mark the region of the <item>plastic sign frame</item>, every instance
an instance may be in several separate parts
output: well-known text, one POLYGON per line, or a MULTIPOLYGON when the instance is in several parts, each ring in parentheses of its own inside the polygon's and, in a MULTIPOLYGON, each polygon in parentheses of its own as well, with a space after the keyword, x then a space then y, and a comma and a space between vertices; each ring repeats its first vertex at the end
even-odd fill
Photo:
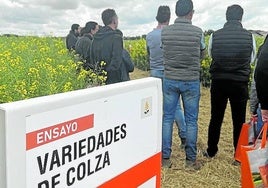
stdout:
POLYGON ((16 187, 25 188, 33 187, 44 188, 65 188, 98 187, 102 188, 109 187, 160 187, 161 171, 162 99, 162 84, 160 79, 154 78, 145 78, 126 82, 64 93, 10 103, 0 104, 0 188, 12 188, 16 187))

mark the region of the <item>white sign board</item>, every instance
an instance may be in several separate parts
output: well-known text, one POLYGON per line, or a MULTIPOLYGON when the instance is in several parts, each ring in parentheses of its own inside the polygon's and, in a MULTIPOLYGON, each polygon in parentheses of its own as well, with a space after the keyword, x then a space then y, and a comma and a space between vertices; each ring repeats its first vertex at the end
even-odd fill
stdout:
POLYGON ((151 78, 137 80, 54 95, 42 97, 0 105, 0 188, 54 188, 115 187, 160 187, 161 133, 162 111, 162 91, 160 79, 151 78))

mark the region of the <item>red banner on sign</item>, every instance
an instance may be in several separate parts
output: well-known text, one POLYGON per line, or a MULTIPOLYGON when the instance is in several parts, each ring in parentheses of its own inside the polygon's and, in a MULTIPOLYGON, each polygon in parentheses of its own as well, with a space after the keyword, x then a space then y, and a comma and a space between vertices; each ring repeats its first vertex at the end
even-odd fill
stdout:
POLYGON ((83 131, 92 128, 94 125, 94 114, 93 114, 86 116, 72 120, 55 125, 31 132, 26 134, 26 150, 29 150, 40 146, 49 143, 63 138, 83 131))
POLYGON ((161 152, 160 152, 135 166, 119 175, 99 186, 97 187, 100 188, 112 188, 116 187, 117 188, 136 188, 140 186, 149 180, 154 177, 156 177, 156 184, 155 188, 160 188, 161 178, 161 152))

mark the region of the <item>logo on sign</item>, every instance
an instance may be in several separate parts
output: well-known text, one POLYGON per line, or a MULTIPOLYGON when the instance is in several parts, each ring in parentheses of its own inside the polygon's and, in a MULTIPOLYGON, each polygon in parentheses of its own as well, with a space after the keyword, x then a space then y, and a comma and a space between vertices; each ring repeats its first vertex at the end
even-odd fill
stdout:
POLYGON ((149 98, 142 99, 141 104, 141 118, 145 118, 151 116, 152 114, 152 97, 147 97, 149 98))

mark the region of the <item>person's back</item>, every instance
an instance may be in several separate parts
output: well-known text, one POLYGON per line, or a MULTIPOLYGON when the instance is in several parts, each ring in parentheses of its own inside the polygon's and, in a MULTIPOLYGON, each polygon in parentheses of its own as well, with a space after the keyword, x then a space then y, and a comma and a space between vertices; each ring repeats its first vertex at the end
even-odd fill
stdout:
POLYGON ((252 35, 250 32, 243 28, 241 22, 238 20, 230 20, 225 24, 223 28, 217 31, 212 34, 213 39, 212 40, 213 47, 211 51, 212 59, 212 64, 210 70, 211 75, 213 79, 220 79, 240 81, 249 81, 250 69, 251 55, 253 48, 252 39, 252 35))
POLYGON ((103 21, 105 26, 100 29, 98 33, 96 33, 92 42, 91 51, 91 60, 94 64, 99 63, 103 60, 106 64, 104 68, 107 73, 107 77, 106 84, 110 84, 114 83, 121 82, 121 73, 120 69, 122 61, 123 39, 122 37, 123 35, 121 31, 117 29, 118 21, 117 15, 116 15, 114 10, 110 9, 106 9, 102 14, 103 21))
POLYGON ((202 41, 203 33, 201 29, 193 25, 190 20, 183 17, 179 17, 175 19, 175 23, 167 27, 162 30, 162 45, 164 53, 165 73, 165 77, 170 79, 179 80, 198 80, 200 76, 200 49, 205 49, 205 43, 201 47, 202 41))
POLYGON ((99 30, 99 27, 97 23, 95 22, 89 21, 91 22, 87 22, 85 28, 84 26, 83 36, 79 38, 77 42, 76 41, 75 49, 76 53, 80 55, 81 59, 85 62, 84 67, 85 69, 89 69, 90 67, 90 50, 94 34, 99 30))
POLYGON ((186 154, 185 167, 195 170, 199 170, 201 166, 196 160, 197 152, 197 142, 198 126, 197 122, 198 118, 200 94, 200 83, 199 78, 201 55, 204 55, 205 47, 203 33, 201 29, 191 24, 191 21, 194 13, 192 0, 178 0, 176 4, 176 15, 178 16, 174 24, 173 24, 162 29, 162 43, 164 58, 164 68, 163 91, 164 95, 163 108, 162 145, 162 167, 171 167, 170 155, 171 157, 172 134, 173 124, 176 110, 179 98, 182 97, 186 127, 186 135, 185 152, 186 154))
POLYGON ((92 36, 88 34, 85 34, 77 40, 75 47, 75 52, 80 55, 80 57, 84 60, 88 59, 90 56, 90 48, 92 41, 93 37, 92 36))
POLYGON ((151 76, 161 78, 162 80, 163 76, 164 67, 163 60, 163 52, 161 48, 161 33, 163 28, 169 24, 170 18, 170 8, 167 6, 159 6, 156 17, 156 19, 158 23, 157 27, 152 30, 154 31, 149 32, 146 37, 146 41, 147 51, 149 56, 150 66, 150 72, 151 76))
POLYGON ((253 79, 251 81, 250 92, 250 96, 249 100, 250 104, 250 111, 252 118, 253 119, 257 121, 256 132, 255 136, 257 136, 261 130, 263 123, 261 113, 261 109, 258 97, 257 96, 256 85, 254 77, 255 75, 254 73, 257 66, 258 61, 261 50, 263 45, 261 45, 258 50, 258 52, 256 56, 255 64, 255 68, 252 75, 253 79))
POLYGON ((79 33, 81 28, 80 28, 79 24, 73 24, 71 27, 71 29, 69 33, 66 37, 66 48, 71 51, 71 50, 75 50, 75 45, 78 39, 79 33))
POLYGON ((146 35, 147 50, 149 55, 150 65, 150 70, 164 70, 163 59, 163 52, 161 48, 161 34, 162 28, 155 28, 153 31, 149 32, 147 36, 146 35))
POLYGON ((258 98, 261 104, 262 113, 262 117, 264 122, 268 122, 268 89, 267 85, 268 79, 268 37, 267 35, 265 40, 259 57, 257 66, 255 72, 255 79, 257 92, 258 98))
MULTIPOLYGON (((242 27, 243 8, 238 5, 230 5, 226 11, 226 22, 223 28, 211 34, 209 42, 209 54, 212 58, 212 61, 210 69, 211 77, 211 116, 208 133, 208 145, 207 149, 204 153, 205 156, 210 157, 214 157, 218 151, 218 144, 220 137, 221 128, 227 103, 229 99, 232 113, 233 131, 233 142, 234 151, 235 153, 242 125, 245 121, 247 101, 248 99, 248 84, 250 73, 250 62, 253 62, 255 57, 255 41, 253 35, 242 27)), ((237 160, 232 163, 237 166, 237 160)))

